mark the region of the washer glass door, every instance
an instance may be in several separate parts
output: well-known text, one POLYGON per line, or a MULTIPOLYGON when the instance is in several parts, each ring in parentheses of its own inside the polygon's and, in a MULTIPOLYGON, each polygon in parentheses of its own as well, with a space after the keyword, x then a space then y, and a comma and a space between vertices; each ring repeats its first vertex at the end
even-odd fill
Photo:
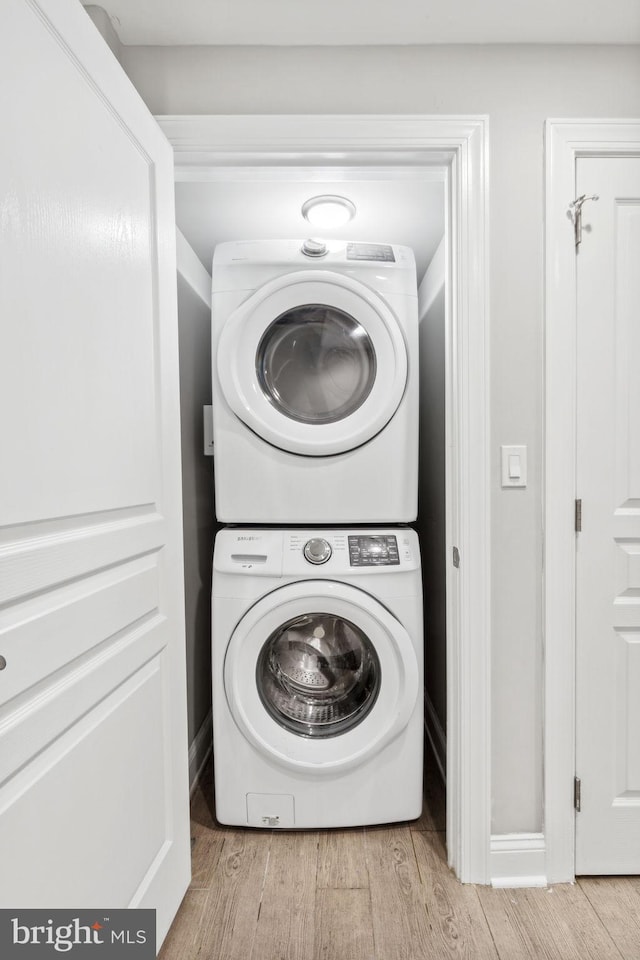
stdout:
POLYGON ((274 631, 263 646, 257 663, 256 682, 262 702, 276 722, 295 733, 311 737, 329 737, 338 735, 360 723, 374 706, 380 686, 380 663, 374 647, 367 636, 357 625, 342 617, 325 613, 309 613, 293 618, 274 631))

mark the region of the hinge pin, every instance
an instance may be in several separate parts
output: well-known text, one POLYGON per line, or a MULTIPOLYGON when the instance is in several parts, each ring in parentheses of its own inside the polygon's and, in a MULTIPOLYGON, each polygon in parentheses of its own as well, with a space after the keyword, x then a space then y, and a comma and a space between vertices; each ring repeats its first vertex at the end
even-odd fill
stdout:
POLYGON ((577 812, 581 812, 581 780, 576 776, 574 779, 574 807, 577 812))
POLYGON ((575 532, 582 532, 582 499, 575 499, 575 532))

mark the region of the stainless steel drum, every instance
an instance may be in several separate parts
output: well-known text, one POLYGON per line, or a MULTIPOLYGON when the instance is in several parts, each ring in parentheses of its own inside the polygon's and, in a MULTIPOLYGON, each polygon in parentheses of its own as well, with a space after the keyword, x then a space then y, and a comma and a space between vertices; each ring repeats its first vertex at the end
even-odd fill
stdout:
POLYGON ((360 628, 346 619, 328 613, 311 613, 287 621, 270 636, 263 647, 257 663, 256 680, 262 702, 272 717, 284 727, 300 735, 317 738, 335 736, 357 725, 373 708, 380 686, 380 664, 373 645, 360 628))

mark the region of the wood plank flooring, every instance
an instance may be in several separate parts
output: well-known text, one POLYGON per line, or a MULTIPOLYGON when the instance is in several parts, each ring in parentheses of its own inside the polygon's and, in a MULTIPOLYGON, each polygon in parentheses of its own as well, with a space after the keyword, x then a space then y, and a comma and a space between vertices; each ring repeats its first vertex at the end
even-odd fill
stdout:
POLYGON ((446 865, 444 792, 432 760, 428 760, 424 812, 414 823, 333 831, 276 832, 222 828, 214 820, 211 770, 206 771, 192 801, 192 882, 160 953, 160 960, 640 960, 640 878, 584 878, 574 885, 559 885, 548 889, 500 890, 460 884, 446 865))

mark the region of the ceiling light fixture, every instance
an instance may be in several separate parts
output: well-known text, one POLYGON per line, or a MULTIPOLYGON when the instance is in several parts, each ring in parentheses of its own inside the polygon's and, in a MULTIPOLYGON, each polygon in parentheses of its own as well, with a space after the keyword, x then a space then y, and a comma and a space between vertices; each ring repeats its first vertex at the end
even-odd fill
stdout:
POLYGON ((302 206, 301 211, 303 216, 312 226, 327 229, 331 229, 343 226, 354 218, 356 211, 356 207, 351 201, 344 197, 333 195, 322 195, 308 199, 302 206))

